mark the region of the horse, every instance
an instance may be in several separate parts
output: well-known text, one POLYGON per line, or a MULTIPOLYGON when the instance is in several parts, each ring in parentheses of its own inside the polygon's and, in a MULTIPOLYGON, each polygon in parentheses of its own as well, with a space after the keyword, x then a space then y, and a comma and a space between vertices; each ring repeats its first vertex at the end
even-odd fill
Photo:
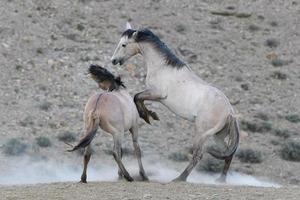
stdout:
POLYGON ((141 158, 141 150, 138 141, 138 121, 139 117, 137 109, 130 94, 126 90, 126 88, 120 77, 116 77, 103 67, 96 65, 91 65, 89 68, 89 72, 91 76, 98 84, 101 89, 105 90, 105 92, 91 96, 86 104, 84 112, 84 119, 86 132, 79 142, 68 151, 74 151, 80 148, 85 148, 83 161, 84 165, 80 183, 86 183, 87 175, 87 169, 91 156, 91 143, 96 134, 98 127, 112 135, 114 143, 113 152, 113 156, 118 165, 118 170, 119 178, 123 177, 130 182, 134 180, 127 171, 122 162, 122 151, 121 142, 125 131, 130 131, 132 138, 135 155, 136 155, 139 167, 139 173, 142 179, 147 182, 148 178, 144 170, 141 158))
POLYGON ((155 101, 161 103, 174 113, 185 119, 195 123, 197 135, 193 140, 192 157, 188 165, 180 175, 172 181, 185 181, 193 169, 201 159, 206 151, 216 158, 225 160, 224 167, 220 177, 217 180, 221 182, 226 182, 227 173, 234 155, 238 147, 239 141, 239 126, 232 107, 228 99, 223 92, 207 83, 194 73, 189 66, 179 59, 153 32, 146 28, 136 30, 127 22, 126 29, 123 33, 111 59, 113 65, 122 65, 130 58, 138 54, 142 55, 145 64, 147 69, 146 82, 147 89, 134 95, 134 101, 137 107, 140 117, 144 119, 147 123, 150 123, 150 117, 157 121, 158 117, 156 113, 146 108, 144 104, 144 100, 155 101), (206 143, 207 139, 213 137, 217 148, 203 148, 206 143))

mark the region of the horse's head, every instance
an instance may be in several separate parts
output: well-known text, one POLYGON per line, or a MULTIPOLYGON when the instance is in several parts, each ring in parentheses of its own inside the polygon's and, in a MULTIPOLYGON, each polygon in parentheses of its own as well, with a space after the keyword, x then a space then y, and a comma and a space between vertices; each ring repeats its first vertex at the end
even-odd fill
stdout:
POLYGON ((91 75, 92 78, 97 82, 99 87, 104 90, 108 90, 111 91, 117 89, 121 86, 125 88, 125 86, 121 80, 120 76, 116 77, 110 72, 106 69, 98 65, 90 65, 89 70, 88 70, 91 75))
POLYGON ((132 29, 130 24, 127 22, 126 26, 126 30, 123 33, 118 45, 115 50, 113 55, 111 59, 113 65, 119 64, 121 65, 127 60, 133 56, 141 52, 140 51, 138 44, 135 40, 135 35, 137 32, 137 31, 132 29))

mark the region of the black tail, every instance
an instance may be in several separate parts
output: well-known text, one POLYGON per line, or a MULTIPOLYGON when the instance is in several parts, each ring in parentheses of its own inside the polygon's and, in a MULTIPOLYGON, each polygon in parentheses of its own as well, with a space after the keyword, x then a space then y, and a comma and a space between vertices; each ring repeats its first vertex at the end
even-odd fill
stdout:
POLYGON ((80 141, 79 141, 77 145, 73 146, 74 147, 70 150, 67 151, 71 152, 74 151, 80 148, 84 148, 88 146, 92 141, 94 138, 96 134, 98 129, 99 119, 97 118, 95 119, 90 119, 92 120, 89 125, 90 126, 93 128, 88 132, 87 131, 83 138, 82 137, 80 141))
MULTIPOLYGON (((230 115, 229 117, 228 124, 226 124, 224 128, 225 128, 228 130, 229 138, 230 136, 229 147, 230 149, 225 153, 219 152, 213 149, 208 149, 208 153, 212 155, 214 157, 218 159, 222 159, 222 160, 231 156, 235 153, 238 147, 239 143, 239 137, 240 133, 238 124, 237 119, 230 115)), ((221 132, 223 130, 222 128, 221 132)))

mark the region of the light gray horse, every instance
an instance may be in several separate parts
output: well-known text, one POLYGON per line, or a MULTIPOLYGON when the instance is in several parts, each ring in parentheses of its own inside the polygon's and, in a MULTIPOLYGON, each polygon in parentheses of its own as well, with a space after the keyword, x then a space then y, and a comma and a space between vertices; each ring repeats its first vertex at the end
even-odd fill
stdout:
POLYGON ((134 99, 140 115, 145 121, 149 123, 149 115, 154 119, 158 119, 157 114, 147 109, 144 104, 144 100, 156 101, 161 103, 167 107, 173 112, 183 118, 195 123, 197 134, 193 141, 193 155, 191 161, 185 169, 174 181, 185 181, 192 170, 197 164, 202 157, 204 152, 207 151, 216 158, 225 160, 224 168, 219 181, 225 182, 227 173, 233 156, 238 146, 239 140, 239 127, 232 107, 228 99, 221 91, 205 82, 194 73, 187 65, 174 55, 166 45, 153 33, 147 29, 133 30, 128 22, 127 26, 111 59, 114 65, 118 64, 122 65, 125 61, 137 54, 142 55, 147 69, 146 83, 147 89, 135 95, 134 99), (205 141, 211 136, 213 136, 219 150, 207 148, 203 148, 205 141))
POLYGON ((86 147, 84 155, 84 167, 80 182, 86 183, 87 176, 86 174, 88 165, 91 155, 91 149, 90 144, 96 134, 98 127, 112 135, 114 141, 113 154, 114 158, 118 165, 119 169, 119 178, 125 177, 124 178, 129 181, 133 181, 133 179, 125 168, 121 160, 122 158, 122 139, 124 132, 129 130, 131 132, 134 149, 138 161, 140 177, 144 180, 148 180, 143 167, 141 159, 141 151, 138 142, 138 122, 139 116, 135 105, 132 98, 126 90, 120 77, 116 77, 107 70, 106 69, 96 65, 90 65, 89 71, 92 77, 98 84, 100 88, 107 91, 99 94, 96 94, 90 97, 85 107, 84 116, 85 126, 86 132, 83 138, 74 147, 68 151, 72 151, 86 147))

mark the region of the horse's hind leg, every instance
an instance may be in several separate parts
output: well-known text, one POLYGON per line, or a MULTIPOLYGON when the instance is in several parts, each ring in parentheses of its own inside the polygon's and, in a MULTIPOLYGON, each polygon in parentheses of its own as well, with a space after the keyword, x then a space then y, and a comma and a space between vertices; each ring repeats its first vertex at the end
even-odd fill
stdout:
POLYGON ((118 165, 119 169, 122 173, 124 177, 127 181, 133 181, 133 179, 129 174, 127 170, 125 168, 121 160, 121 138, 122 136, 118 134, 113 134, 114 144, 113 152, 113 156, 118 165))
POLYGON ((140 147, 138 143, 138 128, 136 127, 134 127, 130 129, 131 134, 132 132, 132 137, 133 143, 135 154, 137 158, 139 167, 139 173, 142 178, 144 181, 148 181, 149 180, 144 170, 141 158, 141 151, 140 147))
POLYGON ((193 154, 192 159, 188 165, 185 169, 178 177, 173 180, 173 182, 182 181, 186 181, 187 178, 193 169, 201 159, 203 155, 203 145, 207 138, 208 137, 204 135, 204 136, 199 139, 198 142, 194 143, 193 148, 193 154))
MULTIPOLYGON (((119 180, 123 179, 124 177, 122 172, 119 167, 118 172, 118 176, 119 180)), ((120 157, 122 161, 123 154, 123 150, 121 147, 121 154, 120 157)))
POLYGON ((226 178, 228 170, 230 166, 233 156, 234 155, 231 155, 229 156, 224 159, 225 161, 224 167, 220 177, 216 180, 219 182, 224 183, 226 182, 226 178))
MULTIPOLYGON (((207 119, 199 118, 196 119, 196 129, 198 134, 200 134, 196 140, 193 146, 193 155, 192 159, 189 164, 183 172, 175 179, 172 181, 186 181, 187 178, 193 169, 201 159, 203 155, 203 146, 205 142, 208 138, 221 130, 224 126, 226 122, 226 118, 218 120, 220 122, 213 126, 209 126, 212 128, 208 128, 204 129, 203 124, 207 124, 207 121, 208 117, 207 115, 207 119)), ((207 125, 204 127, 208 127, 207 125)))
POLYGON ((89 161, 90 161, 91 155, 92 149, 91 151, 91 147, 90 145, 86 147, 84 152, 84 156, 83 165, 84 163, 83 171, 81 177, 81 181, 79 182, 83 183, 87 183, 87 169, 89 161))

